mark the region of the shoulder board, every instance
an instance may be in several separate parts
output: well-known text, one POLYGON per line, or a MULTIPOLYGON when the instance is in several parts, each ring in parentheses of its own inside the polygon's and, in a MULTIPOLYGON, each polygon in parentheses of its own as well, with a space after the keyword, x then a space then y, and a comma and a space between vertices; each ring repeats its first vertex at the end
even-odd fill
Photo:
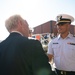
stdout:
POLYGON ((57 38, 55 37, 51 38, 53 39, 57 38))

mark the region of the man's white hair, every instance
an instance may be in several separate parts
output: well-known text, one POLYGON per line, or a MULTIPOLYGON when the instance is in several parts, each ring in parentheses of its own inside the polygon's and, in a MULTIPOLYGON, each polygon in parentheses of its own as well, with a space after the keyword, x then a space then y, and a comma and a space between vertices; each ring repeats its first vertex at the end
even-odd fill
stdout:
POLYGON ((11 30, 17 28, 18 22, 20 21, 22 23, 24 21, 20 15, 14 15, 10 17, 5 21, 5 25, 8 31, 11 32, 11 30))

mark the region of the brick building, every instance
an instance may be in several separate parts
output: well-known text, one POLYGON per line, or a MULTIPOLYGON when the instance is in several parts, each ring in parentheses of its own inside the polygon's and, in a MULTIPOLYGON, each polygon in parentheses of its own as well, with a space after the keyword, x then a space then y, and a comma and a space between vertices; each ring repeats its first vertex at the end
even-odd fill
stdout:
MULTIPOLYGON (((57 26, 55 25, 56 23, 56 21, 52 20, 50 21, 49 21, 40 25, 39 25, 35 27, 34 26, 34 30, 33 34, 38 34, 47 33, 51 33, 52 35, 52 33, 56 36, 58 32, 57 30, 57 26)), ((70 31, 74 36, 75 34, 75 25, 71 25, 70 30, 70 31)))

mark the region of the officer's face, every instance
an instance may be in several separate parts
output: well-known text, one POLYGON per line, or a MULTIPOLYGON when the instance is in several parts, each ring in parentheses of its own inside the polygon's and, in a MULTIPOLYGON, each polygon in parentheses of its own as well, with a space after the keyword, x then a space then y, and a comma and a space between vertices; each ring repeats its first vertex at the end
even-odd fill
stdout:
POLYGON ((70 25, 71 24, 67 23, 61 22, 63 23, 60 23, 57 25, 58 33, 65 34, 63 33, 69 32, 70 25))

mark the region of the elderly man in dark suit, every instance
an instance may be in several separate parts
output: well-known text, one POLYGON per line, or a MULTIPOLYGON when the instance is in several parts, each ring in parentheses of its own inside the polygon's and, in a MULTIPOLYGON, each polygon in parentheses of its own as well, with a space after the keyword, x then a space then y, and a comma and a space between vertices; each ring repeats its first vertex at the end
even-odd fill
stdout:
POLYGON ((51 67, 49 63, 48 64, 48 59, 45 53, 44 52, 42 47, 39 41, 35 40, 31 40, 27 38, 29 33, 29 30, 27 21, 23 19, 20 15, 14 15, 10 17, 5 21, 5 25, 10 34, 5 40, 0 43, 0 75, 53 75, 51 74, 52 70, 51 72, 51 67))

